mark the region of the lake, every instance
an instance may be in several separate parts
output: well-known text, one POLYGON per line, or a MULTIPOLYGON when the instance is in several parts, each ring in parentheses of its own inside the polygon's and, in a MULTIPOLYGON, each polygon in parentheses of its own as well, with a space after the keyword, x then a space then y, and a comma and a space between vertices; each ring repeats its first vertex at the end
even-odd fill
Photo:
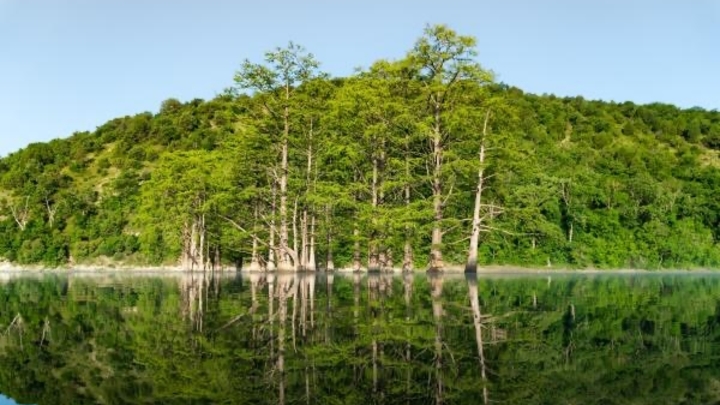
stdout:
POLYGON ((481 404, 720 404, 720 275, 687 273, 629 274, 478 275, 475 279, 457 275, 267 275, 216 274, 218 275, 100 274, 5 276, 0 285, 0 399, 1 404, 481 404))

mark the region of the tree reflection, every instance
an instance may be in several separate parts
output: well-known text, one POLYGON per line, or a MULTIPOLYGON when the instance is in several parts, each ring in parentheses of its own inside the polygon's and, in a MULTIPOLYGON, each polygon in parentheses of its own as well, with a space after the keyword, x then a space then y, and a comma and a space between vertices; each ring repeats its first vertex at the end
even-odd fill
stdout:
POLYGON ((483 404, 489 404, 489 398, 487 368, 484 351, 483 336, 483 323, 478 293, 477 274, 468 273, 465 277, 467 281, 469 296, 473 317, 473 324, 475 332, 475 338, 477 346, 478 359, 479 363, 483 394, 483 404))
POLYGON ((63 277, 9 279, 0 289, 0 390, 23 403, 42 404, 150 403, 167 404, 204 403, 290 404, 295 403, 420 403, 467 404, 516 403, 633 403, 642 404, 717 403, 718 368, 714 360, 720 339, 719 278, 661 277, 586 277, 520 278, 431 276, 374 274, 360 275, 253 274, 223 278, 210 272, 163 277, 74 277, 71 284, 63 277))

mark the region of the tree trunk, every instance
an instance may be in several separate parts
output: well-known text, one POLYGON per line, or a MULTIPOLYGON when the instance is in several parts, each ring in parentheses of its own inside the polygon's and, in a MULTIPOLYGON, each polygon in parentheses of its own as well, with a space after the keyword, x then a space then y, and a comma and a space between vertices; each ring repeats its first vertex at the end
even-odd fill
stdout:
POLYGON ((299 255, 300 259, 299 270, 305 270, 307 266, 309 252, 308 245, 308 221, 307 210, 306 207, 303 211, 301 221, 301 246, 299 255))
POLYGON ((487 126, 490 114, 490 111, 488 110, 485 117, 479 154, 479 159, 478 180, 476 192, 471 235, 467 261, 465 269, 465 273, 474 273, 477 271, 478 251, 478 247, 481 223, 481 219, 480 214, 482 202, 482 195, 484 188, 484 180, 485 144, 487 133, 487 126))
POLYGON ((368 271, 379 271, 380 267, 378 259, 377 232, 377 222, 379 194, 378 186, 379 182, 378 175, 379 170, 378 169, 379 163, 378 159, 373 152, 372 163, 373 165, 371 191, 372 197, 372 217, 371 221, 372 225, 370 233, 368 260, 368 271))
POLYGON ((25 230, 28 222, 29 216, 29 195, 25 199, 24 207, 18 208, 11 204, 10 206, 11 212, 16 223, 21 231, 25 230))
MULTIPOLYGON (((303 264, 303 269, 307 271, 315 271, 316 269, 314 247, 314 238, 315 218, 314 214, 310 214, 311 218, 308 218, 308 203, 306 200, 303 219, 304 219, 303 240, 304 247, 303 264), (310 230, 308 235, 308 226, 310 230)), ((311 119, 308 139, 307 163, 306 180, 306 197, 309 195, 314 187, 312 174, 313 166, 313 122, 311 119)))
MULTIPOLYGON (((411 191, 411 187, 410 155, 410 141, 409 134, 406 133, 405 140, 405 171, 406 181, 403 192, 404 192, 404 200, 406 209, 409 211, 410 207, 411 191)), ((414 260, 411 239, 411 229, 409 225, 405 225, 405 241, 402 271, 405 272, 412 272, 414 267, 414 260)))
POLYGON ((355 239, 354 247, 353 264, 353 270, 358 273, 361 269, 361 255, 360 250, 359 233, 359 229, 356 227, 353 232, 353 235, 355 239))
POLYGON ((442 145, 438 138, 434 143, 434 148, 435 165, 434 169, 432 190, 433 194, 433 204, 434 222, 432 232, 431 248, 430 267, 430 271, 439 271, 443 270, 444 266, 442 255, 442 242, 443 232, 441 226, 441 221, 443 220, 442 183, 441 175, 442 163, 442 145))
POLYGON ((315 246, 315 230, 316 220, 315 215, 311 215, 310 223, 310 227, 309 244, 310 242, 309 250, 309 254, 308 259, 306 265, 306 271, 316 271, 315 246))
POLYGON ((403 264, 402 271, 406 273, 409 273, 413 271, 414 265, 413 261, 414 261, 411 243, 407 240, 406 240, 404 248, 403 264))
MULTIPOLYGON (((288 209, 287 205, 288 193, 287 187, 288 183, 288 149, 290 125, 289 122, 289 107, 287 104, 284 108, 283 118, 284 122, 284 130, 281 145, 280 195, 280 220, 281 224, 280 231, 280 256, 278 264, 278 270, 285 271, 291 271, 296 263, 290 263, 290 257, 288 253, 289 244, 288 225, 288 209)), ((289 100, 289 86, 286 86, 286 104, 289 100)))
MULTIPOLYGON (((251 262, 247 270, 251 272, 261 271, 261 268, 258 251, 258 242, 257 237, 253 236, 253 241, 251 257, 251 262)), ((254 213, 254 233, 257 229, 258 213, 258 206, 256 202, 254 213)))
POLYGON ((267 271, 276 271, 276 260, 275 231, 276 199, 277 190, 276 187, 276 183, 273 179, 272 190, 271 215, 270 221, 269 240, 269 244, 268 257, 266 267, 267 271))
POLYGON ((50 227, 52 227, 54 223, 55 215, 57 210, 57 206, 51 206, 49 199, 46 197, 45 199, 45 203, 48 214, 48 222, 50 227))
MULTIPOLYGON (((409 226, 406 225, 405 230, 405 243, 404 250, 402 271, 407 273, 408 272, 412 272, 414 268, 414 260, 410 234, 411 230, 409 226)), ((406 184, 404 192, 405 198, 405 203, 406 209, 410 210, 410 185, 406 184)), ((406 161, 406 175, 409 180, 409 162, 406 161)))
POLYGON ((329 204, 326 208, 326 224, 327 230, 326 228, 327 236, 326 234, 327 242, 327 254, 326 267, 326 271, 330 272, 335 270, 333 257, 332 246, 332 230, 330 216, 329 204))
POLYGON ((199 235, 198 258, 198 266, 203 270, 205 270, 205 238, 206 234, 205 225, 205 214, 202 214, 199 219, 199 235))
POLYGON ((190 270, 194 270, 197 263, 197 253, 198 225, 195 217, 191 226, 190 245, 190 259, 191 263, 190 270))
MULTIPOLYGON (((293 248, 295 259, 294 261, 290 259, 289 253, 286 253, 288 260, 287 262, 289 266, 287 270, 299 271, 301 264, 299 263, 298 250, 298 231, 297 222, 298 214, 297 216, 298 206, 298 199, 296 198, 294 204, 292 222, 293 248)), ((288 252, 289 249, 286 247, 285 251, 288 252)))

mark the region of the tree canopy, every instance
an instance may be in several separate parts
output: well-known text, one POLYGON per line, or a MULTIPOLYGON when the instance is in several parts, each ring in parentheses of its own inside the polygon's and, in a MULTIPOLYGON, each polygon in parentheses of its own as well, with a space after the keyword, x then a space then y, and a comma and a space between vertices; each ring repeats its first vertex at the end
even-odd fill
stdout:
POLYGON ((720 199, 720 113, 699 108, 683 109, 660 103, 641 105, 531 94, 495 80, 478 62, 474 39, 460 35, 447 26, 429 26, 407 54, 399 60, 382 60, 346 78, 331 78, 319 72, 319 61, 302 47, 293 43, 268 53, 264 63, 243 62, 235 78, 235 88, 210 100, 164 100, 157 113, 146 112, 112 120, 92 131, 29 146, 0 160, 0 257, 18 264, 42 263, 53 266, 84 263, 171 264, 205 265, 238 262, 242 257, 267 267, 269 263, 305 268, 341 266, 425 268, 464 264, 473 220, 481 142, 486 153, 481 164, 483 225, 478 244, 478 263, 532 266, 609 267, 708 267, 720 265, 720 199), (486 129, 482 121, 491 110, 486 129))

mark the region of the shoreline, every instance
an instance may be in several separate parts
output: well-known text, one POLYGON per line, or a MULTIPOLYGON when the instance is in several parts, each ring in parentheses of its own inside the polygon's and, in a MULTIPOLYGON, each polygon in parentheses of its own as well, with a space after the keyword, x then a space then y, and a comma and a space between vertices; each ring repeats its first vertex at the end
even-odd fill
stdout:
MULTIPOLYGON (((704 268, 668 268, 655 270, 632 268, 605 269, 589 268, 566 268, 560 267, 554 268, 511 266, 513 265, 492 265, 478 268, 475 274, 494 275, 536 275, 569 274, 665 274, 673 273, 692 274, 720 274, 720 269, 704 268)), ((141 273, 178 274, 193 272, 184 269, 179 266, 154 266, 140 265, 136 266, 118 265, 81 265, 62 267, 49 267, 38 265, 19 265, 5 261, 0 261, 0 273, 7 274, 16 274, 20 273, 29 274, 51 274, 55 273, 68 274, 97 273, 97 274, 120 273, 134 274, 141 273)), ((353 274, 376 274, 399 275, 405 274, 400 267, 380 272, 369 272, 365 267, 358 272, 350 268, 339 268, 330 272, 320 269, 314 272, 290 272, 280 273, 276 272, 239 270, 233 266, 226 266, 216 271, 223 273, 258 274, 353 274)), ((448 275, 465 274, 464 266, 452 265, 439 272, 435 272, 418 269, 413 270, 411 274, 448 275)))

